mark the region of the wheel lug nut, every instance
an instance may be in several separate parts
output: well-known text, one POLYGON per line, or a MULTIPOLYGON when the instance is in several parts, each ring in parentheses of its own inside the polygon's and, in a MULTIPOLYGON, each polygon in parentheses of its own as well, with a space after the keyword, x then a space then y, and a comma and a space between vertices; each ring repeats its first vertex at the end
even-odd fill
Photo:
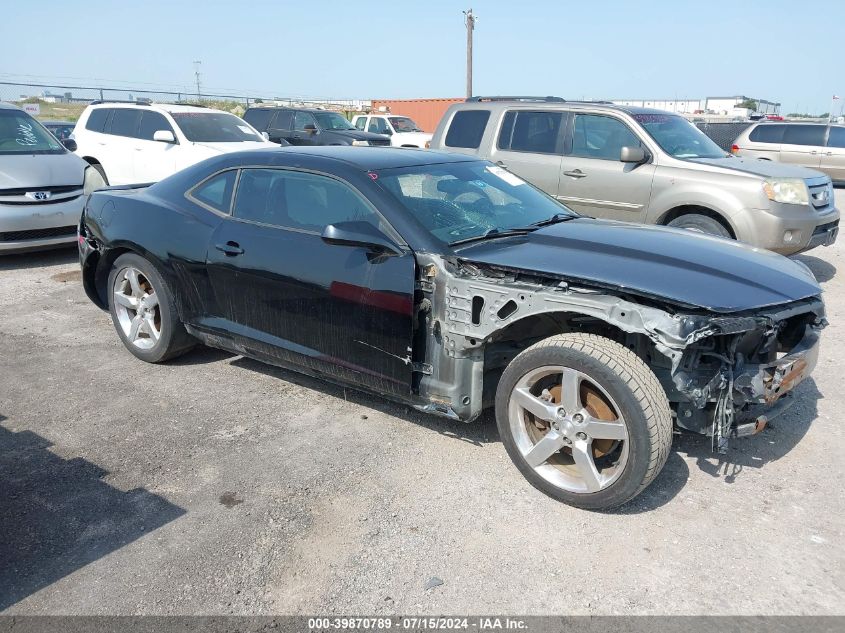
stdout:
POLYGON ((587 438, 586 434, 582 432, 578 432, 580 433, 577 433, 576 437, 581 440, 586 440, 587 438))
POLYGON ((583 416, 580 414, 575 414, 573 417, 573 421, 577 424, 579 424, 583 422, 583 416))
POLYGON ((567 414, 566 413, 565 409, 561 407, 562 408, 558 408, 557 413, 558 416, 563 417, 567 414))

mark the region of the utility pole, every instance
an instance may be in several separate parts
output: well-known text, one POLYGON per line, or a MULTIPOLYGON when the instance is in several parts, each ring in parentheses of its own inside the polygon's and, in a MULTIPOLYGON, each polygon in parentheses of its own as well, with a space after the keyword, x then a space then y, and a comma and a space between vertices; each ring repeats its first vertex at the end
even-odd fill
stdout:
POLYGON ((475 26, 476 19, 471 8, 462 12, 465 16, 465 23, 467 31, 467 46, 466 53, 467 57, 466 68, 466 95, 468 99, 473 96, 472 81, 473 49, 473 33, 475 26))
POLYGON ((199 60, 193 61, 196 84, 197 99, 199 100, 201 97, 201 85, 200 76, 201 78, 200 67, 202 62, 199 60))

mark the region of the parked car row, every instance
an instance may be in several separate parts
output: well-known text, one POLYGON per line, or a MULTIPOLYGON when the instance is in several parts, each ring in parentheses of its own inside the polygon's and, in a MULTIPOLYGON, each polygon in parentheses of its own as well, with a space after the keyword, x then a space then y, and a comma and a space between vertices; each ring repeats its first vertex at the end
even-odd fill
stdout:
MULTIPOLYGON (((249 108, 242 119, 231 114, 197 106, 138 103, 95 102, 87 107, 70 136, 61 121, 52 126, 96 172, 105 184, 122 185, 156 181, 215 154, 250 148, 328 145, 430 147, 489 159, 521 176, 576 211, 598 217, 684 228, 739 240, 788 255, 836 241, 840 213, 835 209, 831 179, 815 171, 773 164, 790 161, 812 167, 838 169, 845 127, 836 125, 767 123, 755 124, 737 140, 733 153, 769 161, 732 159, 683 117, 657 110, 593 102, 574 102, 552 97, 478 98, 451 106, 433 136, 424 133, 407 117, 376 113, 356 116, 351 123, 339 113, 316 109, 266 106, 249 108)), ((70 239, 69 235, 38 235, 46 240, 70 239)))
MULTIPOLYGON (((88 106, 76 123, 60 122, 40 123, 22 110, 11 105, 2 105, 0 124, 0 155, 4 169, 0 174, 0 206, 8 209, 0 218, 0 250, 5 252, 54 246, 75 241, 76 224, 87 194, 96 187, 156 182, 213 155, 246 149, 277 148, 281 145, 326 145, 389 146, 392 137, 359 130, 338 113, 313 109, 277 108, 248 108, 244 119, 225 112, 198 106, 131 102, 95 101, 88 106)), ((415 125, 405 118, 403 131, 394 137, 405 145, 410 138, 423 144, 431 137, 404 129, 415 125)))

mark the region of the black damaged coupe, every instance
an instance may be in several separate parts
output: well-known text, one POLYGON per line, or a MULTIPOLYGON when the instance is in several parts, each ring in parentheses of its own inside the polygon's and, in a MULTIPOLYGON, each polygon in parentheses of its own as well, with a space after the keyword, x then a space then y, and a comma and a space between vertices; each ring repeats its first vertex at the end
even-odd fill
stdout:
POLYGON ((578 508, 605 509, 620 505, 644 490, 665 464, 675 428, 708 435, 718 450, 727 450, 729 438, 756 433, 781 409, 817 362, 820 329, 826 324, 820 289, 808 267, 787 258, 723 239, 678 230, 583 218, 505 169, 470 157, 403 148, 287 148, 227 154, 204 161, 151 186, 106 188, 91 194, 78 229, 85 293, 110 314, 118 335, 132 354, 148 362, 164 362, 201 343, 369 391, 457 420, 471 421, 493 406, 501 439, 514 463, 534 487, 578 508))

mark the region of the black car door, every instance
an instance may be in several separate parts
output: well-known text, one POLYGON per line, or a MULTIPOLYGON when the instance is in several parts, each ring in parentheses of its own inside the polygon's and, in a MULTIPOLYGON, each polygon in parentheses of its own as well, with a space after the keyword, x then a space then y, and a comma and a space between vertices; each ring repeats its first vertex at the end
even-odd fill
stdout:
POLYGON ((318 130, 315 118, 310 112, 302 111, 296 111, 294 116, 293 131, 289 139, 288 139, 292 145, 302 145, 306 146, 319 144, 318 139, 318 130))
POLYGON ((277 143, 283 140, 291 143, 292 132, 293 110, 278 110, 269 125, 268 132, 269 140, 277 143))
POLYGON ((379 254, 365 247, 328 244, 320 236, 325 225, 353 220, 370 222, 389 235, 393 232, 370 204, 347 183, 325 175, 293 170, 256 168, 241 170, 231 216, 222 222, 213 235, 207 257, 207 268, 215 296, 218 327, 227 330, 248 353, 298 365, 385 393, 407 394, 411 387, 411 346, 415 259, 408 248, 397 255, 379 254))

